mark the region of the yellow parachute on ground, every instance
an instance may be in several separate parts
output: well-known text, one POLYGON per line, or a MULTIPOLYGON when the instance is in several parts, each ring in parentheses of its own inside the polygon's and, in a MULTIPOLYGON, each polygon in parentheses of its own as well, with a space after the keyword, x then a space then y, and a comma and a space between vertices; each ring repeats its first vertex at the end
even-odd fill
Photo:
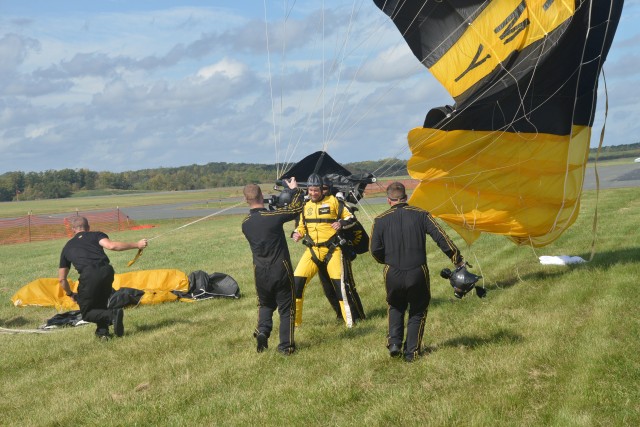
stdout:
MULTIPOLYGON (((184 272, 174 269, 159 269, 157 270, 144 270, 120 274, 115 274, 112 286, 115 290, 122 288, 132 288, 141 290, 145 292, 140 300, 140 304, 155 304, 179 300, 179 298, 174 292, 188 292, 190 287, 189 278, 184 272)), ((29 283, 17 291, 11 299, 15 307, 38 306, 54 307, 59 310, 79 310, 78 305, 73 299, 65 295, 56 278, 40 278, 29 283)), ((78 281, 70 281, 70 285, 73 291, 77 291, 78 281)))
POLYGON ((393 20, 415 55, 445 87, 455 100, 455 105, 431 109, 426 117, 424 127, 411 130, 408 137, 412 156, 408 164, 409 174, 421 182, 409 200, 450 224, 470 244, 483 232, 505 235, 517 243, 543 246, 557 239, 577 219, 595 111, 598 77, 610 46, 622 11, 623 0, 499 0, 487 1, 373 0, 393 20))

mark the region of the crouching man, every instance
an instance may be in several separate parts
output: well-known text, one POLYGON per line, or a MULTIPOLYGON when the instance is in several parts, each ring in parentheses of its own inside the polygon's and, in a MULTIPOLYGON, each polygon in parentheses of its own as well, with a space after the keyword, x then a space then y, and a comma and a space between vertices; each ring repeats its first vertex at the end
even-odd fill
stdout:
POLYGON ((108 301, 112 292, 112 285, 114 278, 114 270, 104 250, 120 251, 145 248, 148 243, 147 239, 142 239, 135 243, 111 241, 105 233, 98 231, 90 231, 90 227, 86 218, 77 216, 71 219, 71 227, 75 234, 66 244, 62 250, 59 265, 59 282, 66 295, 72 297, 78 304, 84 321, 96 323, 97 327, 95 334, 100 339, 105 341, 110 339, 109 326, 113 323, 115 336, 121 337, 124 333, 123 316, 123 309, 111 310, 107 308, 108 301), (72 264, 79 273, 78 294, 72 293, 68 280, 68 274, 72 264))

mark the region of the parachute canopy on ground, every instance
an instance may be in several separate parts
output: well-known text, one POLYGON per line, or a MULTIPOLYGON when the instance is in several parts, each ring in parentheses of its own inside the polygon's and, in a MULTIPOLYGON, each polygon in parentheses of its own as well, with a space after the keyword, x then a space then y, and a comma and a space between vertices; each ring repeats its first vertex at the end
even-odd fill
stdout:
MULTIPOLYGON (((139 304, 156 304, 174 301, 191 301, 213 297, 238 298, 240 294, 237 282, 228 275, 221 273, 213 273, 207 276, 206 280, 195 280, 201 271, 194 272, 189 276, 180 270, 172 269, 159 269, 155 270, 142 270, 114 275, 113 290, 136 289, 143 291, 143 295, 139 300, 139 304)), ((19 307, 33 306, 54 307, 58 310, 77 310, 79 305, 70 297, 66 296, 59 284, 58 278, 39 278, 22 287, 11 298, 14 306, 19 307)), ((71 289, 77 293, 78 282, 70 280, 71 289)))
POLYGON ((334 192, 339 191, 343 193, 346 200, 352 203, 357 203, 364 195, 364 191, 367 185, 376 181, 376 178, 371 174, 353 174, 334 160, 329 154, 323 151, 318 151, 307 156, 298 162, 279 178, 276 183, 278 185, 284 185, 283 180, 295 177, 299 184, 302 188, 306 187, 306 181, 309 176, 314 173, 322 176, 326 176, 332 181, 334 192))
POLYGON ((411 197, 411 203, 421 206, 448 223, 470 244, 483 232, 505 235, 517 243, 543 246, 557 239, 577 219, 594 118, 598 77, 612 41, 623 6, 623 0, 526 0, 462 1, 374 0, 375 4, 391 18, 415 55, 445 87, 455 100, 455 105, 434 108, 427 114, 423 128, 412 129, 408 137, 412 155, 408 165, 410 175, 421 182, 411 197))

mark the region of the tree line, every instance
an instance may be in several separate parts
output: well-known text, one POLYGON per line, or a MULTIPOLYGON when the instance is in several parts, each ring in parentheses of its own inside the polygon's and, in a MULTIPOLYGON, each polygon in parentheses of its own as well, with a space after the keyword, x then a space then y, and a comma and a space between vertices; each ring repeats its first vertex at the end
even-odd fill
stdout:
MULTIPOLYGON (((89 190, 167 191, 182 190, 191 190, 244 185, 250 183, 266 183, 276 181, 276 165, 216 162, 203 165, 194 165, 171 168, 159 168, 117 173, 111 172, 98 172, 85 169, 74 169, 51 170, 40 172, 8 172, 0 175, 0 201, 48 199, 69 197, 77 192, 89 190)), ((380 173, 375 176, 393 176, 406 174, 406 160, 390 159, 345 164, 343 165, 353 173, 370 173, 379 169, 380 173)))
MULTIPOLYGON (((260 164, 215 162, 202 165, 194 165, 171 168, 159 168, 117 173, 92 171, 87 169, 76 169, 49 170, 42 172, 8 172, 0 175, 0 201, 48 199, 69 197, 76 192, 87 190, 160 191, 191 190, 245 185, 249 183, 265 183, 274 181, 276 176, 276 165, 260 164)), ((342 165, 354 174, 374 172, 377 177, 401 176, 406 174, 406 160, 394 159, 384 159, 375 161, 364 161, 342 165)), ((640 157, 640 143, 602 147, 599 159, 604 160, 626 157, 640 157)), ((591 148, 588 159, 594 159, 598 148, 591 148)))

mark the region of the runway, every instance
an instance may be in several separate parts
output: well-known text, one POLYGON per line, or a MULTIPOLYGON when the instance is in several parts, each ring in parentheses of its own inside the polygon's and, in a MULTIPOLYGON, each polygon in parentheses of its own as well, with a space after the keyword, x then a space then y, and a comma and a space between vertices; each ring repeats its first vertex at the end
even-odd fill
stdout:
MULTIPOLYGON (((213 214, 222 210, 213 208, 207 209, 191 209, 189 206, 202 205, 205 200, 182 203, 129 207, 123 210, 131 219, 138 221, 159 219, 194 218, 213 214)), ((600 189, 606 189, 630 187, 640 187, 640 163, 629 163, 631 164, 611 165, 598 167, 598 174, 600 182, 600 189)), ((584 190, 592 190, 596 188, 596 176, 593 164, 589 164, 586 171, 585 178, 584 190)), ((225 215, 232 214, 243 214, 248 212, 247 207, 243 203, 238 207, 227 210, 221 214, 225 215)), ((387 201, 384 197, 365 198, 366 204, 378 204, 387 201)), ((243 198, 228 198, 224 202, 234 204, 243 202, 243 198)))

